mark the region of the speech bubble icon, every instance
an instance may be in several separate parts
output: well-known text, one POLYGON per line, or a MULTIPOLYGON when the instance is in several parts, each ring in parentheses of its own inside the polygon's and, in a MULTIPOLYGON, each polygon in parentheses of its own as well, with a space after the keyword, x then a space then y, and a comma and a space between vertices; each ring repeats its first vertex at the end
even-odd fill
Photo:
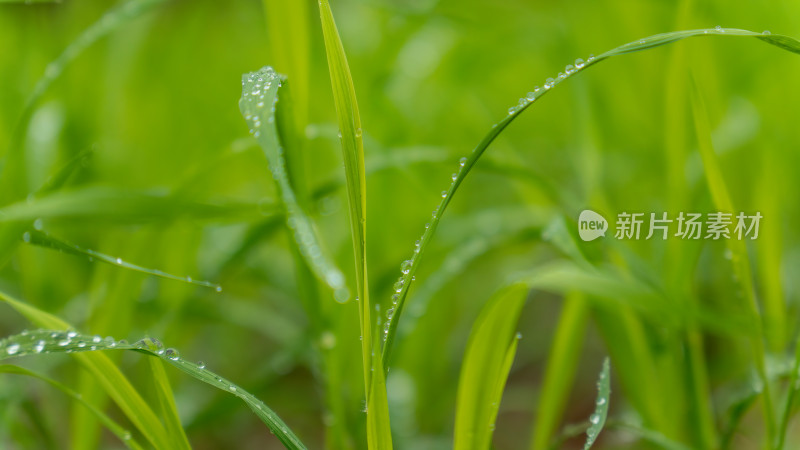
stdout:
POLYGON ((584 241, 591 241, 601 236, 605 236, 605 233, 608 228, 608 223, 604 217, 594 211, 586 209, 582 211, 579 216, 578 223, 578 229, 580 238, 584 241))

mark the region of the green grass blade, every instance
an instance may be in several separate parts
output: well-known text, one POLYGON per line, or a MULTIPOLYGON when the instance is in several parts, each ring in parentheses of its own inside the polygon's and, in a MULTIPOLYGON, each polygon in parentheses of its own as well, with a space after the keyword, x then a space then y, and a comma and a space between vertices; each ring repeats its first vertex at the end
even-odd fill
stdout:
POLYGON ((136 450, 142 449, 141 445, 132 438, 131 433, 115 422, 102 411, 98 409, 88 402, 78 393, 59 382, 43 375, 15 365, 0 365, 0 373, 15 374, 28 376, 42 380, 61 391, 75 401, 79 403, 95 416, 106 428, 119 438, 126 447, 136 450))
POLYGON ((610 363, 607 357, 604 361, 602 370, 597 383, 598 391, 595 410, 589 419, 590 425, 586 432, 587 438, 584 446, 584 450, 590 449, 601 432, 606 421, 610 400, 610 363))
POLYGON ((293 234, 300 251, 317 277, 333 289, 337 299, 346 299, 347 295, 343 275, 323 250, 315 231, 311 220, 299 205, 289 180, 282 149, 275 122, 275 108, 278 101, 278 91, 283 81, 282 77, 266 66, 259 71, 243 75, 242 80, 243 89, 240 104, 240 110, 251 129, 252 135, 257 139, 265 154, 287 216, 287 223, 293 234))
MULTIPOLYGON (((171 442, 162 424, 156 415, 117 367, 103 354, 74 354, 73 357, 88 371, 93 374, 98 383, 115 402, 128 418, 154 447, 158 449, 165 449, 170 448, 171 442)), ((16 300, 0 291, 0 299, 37 326, 57 330, 65 330, 70 328, 69 324, 54 316, 25 303, 16 300)), ((0 352, 0 357, 4 358, 17 355, 22 349, 21 343, 18 351, 10 352, 7 343, 4 347, 5 351, 0 352)), ((39 340, 31 341, 26 335, 26 347, 29 352, 36 353, 35 347, 39 340)), ((54 332, 58 338, 67 332, 54 332)), ((83 343, 94 341, 93 336, 83 343)), ((63 338, 54 342, 56 347, 63 338)))
POLYGON ((356 280, 362 343, 362 361, 367 401, 368 408, 367 415, 367 437, 370 448, 391 449, 392 445, 382 358, 373 356, 376 348, 380 351, 379 337, 373 334, 371 314, 372 306, 369 297, 366 245, 366 187, 364 154, 361 123, 355 91, 346 56, 328 0, 320 0, 319 5, 320 17, 342 146, 355 265, 356 280), (382 372, 373 377, 373 372, 382 372))
POLYGON ((120 258, 111 256, 61 240, 43 231, 31 229, 23 234, 22 238, 24 242, 56 250, 65 253, 77 256, 86 257, 91 261, 100 261, 118 267, 143 273, 163 278, 215 289, 218 293, 223 289, 220 285, 208 281, 196 280, 190 277, 182 277, 175 275, 156 269, 151 269, 127 262, 120 258))
MULTIPOLYGON (((54 353, 68 353, 77 358, 86 358, 104 356, 94 351, 111 350, 131 350, 158 358, 195 378, 243 400, 288 449, 306 449, 299 439, 278 416, 261 401, 251 394, 230 381, 205 368, 204 364, 190 362, 182 358, 177 350, 172 348, 163 348, 158 341, 150 338, 144 339, 131 344, 123 340, 117 341, 113 339, 64 331, 40 329, 8 337, 0 341, 0 360, 13 357, 54 353)), ((42 317, 41 322, 54 323, 41 315, 46 313, 36 310, 33 317, 42 317)), ((158 448, 174 448, 173 443, 155 446, 158 448)), ((31 307, 25 305, 20 311, 29 311, 31 307)), ((114 365, 109 362, 109 366, 118 371, 114 365)), ((8 302, 10 298, 3 296, 4 301, 8 302)))
MULTIPOLYGON (((769 379, 766 368, 766 351, 764 343, 763 324, 753 286, 752 275, 746 244, 742 239, 728 239, 725 244, 730 255, 735 277, 743 295, 743 307, 749 314, 758 331, 751 338, 756 369, 763 387, 762 398, 766 431, 769 442, 775 442, 777 430, 769 379)), ((717 211, 736 214, 711 138, 711 130, 705 105, 697 85, 692 82, 691 101, 696 134, 705 175, 712 198, 717 211)))
POLYGON ((585 333, 585 328, 588 318, 589 309, 587 300, 580 293, 570 293, 565 297, 561 315, 559 320, 546 366, 546 372, 542 383, 531 445, 532 450, 546 450, 552 437, 558 426, 569 398, 585 333))
POLYGON ((164 420, 165 430, 172 440, 173 448, 178 449, 190 449, 191 447, 181 422, 174 399, 174 395, 171 388, 169 380, 165 371, 161 360, 154 358, 148 358, 148 360, 155 385, 155 389, 159 402, 161 416, 164 420))
POLYGON ((501 290, 490 299, 474 323, 465 352, 457 391, 454 448, 458 450, 490 448, 495 419, 518 339, 514 334, 521 309, 525 302, 528 289, 524 284, 515 284, 501 290))
POLYGON ((776 35, 767 35, 744 30, 720 28, 681 31, 655 35, 626 44, 595 57, 591 57, 586 61, 581 60, 555 78, 547 79, 544 87, 531 92, 528 97, 522 98, 517 106, 510 108, 508 116, 496 123, 469 155, 459 160, 460 168, 435 211, 431 221, 427 224, 411 259, 403 263, 402 268, 403 274, 399 281, 401 288, 393 299, 392 306, 394 313, 387 323, 384 332, 383 362, 387 369, 397 329, 397 323, 404 309, 408 291, 425 250, 437 228, 440 220, 455 193, 469 172, 488 147, 496 138, 516 117, 566 79, 606 59, 624 54, 645 50, 678 41, 689 37, 715 35, 722 36, 747 36, 756 38, 794 53, 800 54, 800 41, 786 36, 776 35))

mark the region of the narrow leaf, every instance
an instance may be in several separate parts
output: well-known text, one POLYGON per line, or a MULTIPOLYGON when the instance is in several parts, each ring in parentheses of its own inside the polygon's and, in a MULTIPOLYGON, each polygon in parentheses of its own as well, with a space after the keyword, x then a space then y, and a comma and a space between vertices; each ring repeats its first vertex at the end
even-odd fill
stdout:
POLYGON ((610 399, 610 363, 608 357, 604 361, 602 370, 599 376, 597 384, 598 388, 595 411, 589 418, 590 425, 586 432, 587 438, 584 446, 584 450, 590 449, 599 435, 606 421, 610 399))

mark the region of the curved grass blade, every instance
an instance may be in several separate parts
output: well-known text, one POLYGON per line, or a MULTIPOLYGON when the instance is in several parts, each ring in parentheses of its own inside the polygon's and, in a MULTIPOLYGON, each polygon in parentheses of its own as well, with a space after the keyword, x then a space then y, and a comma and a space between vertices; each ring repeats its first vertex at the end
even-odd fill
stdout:
POLYGON ((97 21, 90 26, 65 48, 61 54, 46 67, 44 75, 38 80, 26 102, 21 116, 16 126, 9 150, 6 164, 0 168, 1 177, 0 192, 9 192, 9 188, 13 189, 22 186, 24 161, 23 154, 23 141, 25 130, 36 105, 52 83, 62 74, 66 67, 90 46, 119 27, 142 14, 166 0, 131 0, 109 10, 97 21))
POLYGON ((302 255, 316 276, 334 290, 335 298, 341 301, 346 300, 347 294, 344 276, 329 257, 323 251, 311 220, 298 203, 289 181, 284 157, 275 122, 275 107, 278 101, 278 91, 284 79, 268 66, 260 70, 243 75, 242 80, 243 92, 239 103, 241 112, 251 129, 252 135, 257 139, 265 154, 283 206, 286 210, 287 224, 294 233, 294 238, 302 255))
POLYGON ((0 365, 0 373, 15 374, 28 376, 42 380, 59 390, 82 405, 89 411, 112 433, 119 438, 122 443, 127 447, 131 449, 138 450, 142 449, 141 445, 136 442, 132 437, 131 433, 115 422, 103 412, 84 400, 80 394, 59 382, 43 375, 15 365, 0 365))
MULTIPOLYGON (((88 372, 92 374, 99 384, 114 401, 120 409, 154 447, 158 449, 170 448, 171 442, 161 422, 152 410, 114 363, 105 355, 96 353, 72 355, 88 372)), ((38 326, 50 329, 61 330, 66 330, 70 328, 69 324, 54 316, 25 303, 14 299, 0 291, 0 300, 6 303, 31 322, 38 326)), ((6 345, 0 353, 0 358, 5 358, 17 355, 22 345, 16 350, 6 345)), ((27 343, 31 352, 36 353, 37 341, 27 343)), ((64 333, 68 336, 75 332, 55 332, 64 333)))
MULTIPOLYGON (((131 350, 158 358, 162 361, 166 362, 195 378, 243 400, 269 428, 288 449, 305 449, 304 445, 280 418, 260 400, 230 381, 205 368, 203 363, 193 363, 182 358, 176 349, 163 347, 158 340, 146 338, 131 344, 123 340, 117 341, 110 337, 103 338, 97 335, 86 335, 71 331, 40 329, 8 337, 0 341, 0 360, 13 357, 54 353, 69 353, 77 356, 96 356, 90 352, 102 350, 131 350)), ((161 448, 174 448, 169 446, 161 448)))
POLYGON ((519 336, 514 334, 521 309, 525 302, 528 289, 524 284, 515 284, 500 290, 490 299, 474 323, 464 355, 457 393, 454 444, 455 450, 478 449, 482 450, 490 448, 494 425, 503 391, 516 349, 519 336))
POLYGON ((606 420, 610 401, 610 363, 608 358, 605 358, 602 370, 599 376, 598 383, 598 392, 595 411, 589 418, 590 425, 586 432, 587 438, 584 446, 584 450, 590 449, 601 432, 606 420))
POLYGON ((90 261, 100 261, 114 266, 147 274, 163 278, 215 289, 218 293, 222 291, 222 287, 218 284, 213 283, 208 281, 196 280, 190 277, 181 277, 156 269, 152 269, 127 262, 118 257, 114 257, 61 240, 42 230, 32 229, 23 233, 22 238, 24 242, 34 245, 45 247, 65 253, 77 256, 88 257, 90 261))
POLYGON ((422 255, 436 230, 443 214, 461 183, 492 142, 518 115, 564 80, 606 59, 620 55, 648 49, 678 41, 690 37, 715 35, 720 36, 744 36, 756 38, 791 52, 800 54, 800 41, 787 36, 756 33, 751 31, 718 27, 714 29, 702 29, 673 32, 656 35, 625 44, 595 57, 591 56, 586 61, 578 59, 555 78, 548 78, 542 88, 537 87, 525 97, 521 99, 518 105, 509 109, 509 114, 492 127, 486 135, 467 157, 463 157, 459 162, 460 168, 454 175, 450 186, 443 194, 442 198, 414 251, 412 258, 401 265, 403 274, 398 282, 402 286, 393 299, 393 307, 394 313, 387 323, 384 332, 383 359, 385 371, 388 367, 399 318, 404 308, 409 288, 414 277, 422 255))

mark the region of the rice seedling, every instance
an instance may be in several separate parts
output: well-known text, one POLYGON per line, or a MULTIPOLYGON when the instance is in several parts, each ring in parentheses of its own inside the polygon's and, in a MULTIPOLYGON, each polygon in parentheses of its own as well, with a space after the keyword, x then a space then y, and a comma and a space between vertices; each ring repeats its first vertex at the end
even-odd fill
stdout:
MULTIPOLYGON (((529 87, 525 64, 514 59, 483 64, 480 82, 470 79, 458 49, 487 46, 482 57, 490 58, 501 45, 472 43, 454 30, 471 25, 473 11, 404 4, 398 11, 357 3, 256 2, 219 6, 186 5, 160 0, 129 0, 105 12, 93 6, 68 6, 85 24, 73 30, 71 43, 49 53, 42 37, 44 76, 0 102, 0 135, 6 145, 0 182, 0 299, 9 313, 2 316, 0 446, 99 448, 487 448, 793 448, 800 440, 793 428, 800 353, 797 348, 793 282, 796 212, 773 195, 795 158, 780 152, 730 150, 756 120, 746 106, 717 123, 726 91, 707 82, 712 77, 735 84, 749 77, 719 70, 713 55, 723 40, 763 66, 788 55, 748 46, 754 40, 800 55, 800 41, 782 34, 718 27, 655 34, 572 62, 497 115, 493 88, 529 87), (578 213, 589 208, 608 214, 654 209, 728 212, 763 210, 762 240, 684 241, 583 235, 578 213), (427 111, 418 104, 438 78, 459 88, 451 101, 427 111), (228 36, 222 51, 184 16, 214 17, 228 36), (212 54, 188 72, 160 36, 177 37, 188 55, 212 54), (615 63, 640 75, 607 85, 598 63, 625 55, 615 63), (63 86, 91 88, 84 74, 106 80, 101 94, 78 101, 63 86), (636 98, 663 102, 665 139, 646 125, 658 121, 636 98), (563 123, 578 124, 579 135, 558 154, 546 149, 564 137, 563 123), (632 141, 663 148, 663 162, 652 163, 632 141), (371 16, 392 16, 385 31, 356 27, 371 16), (734 174, 759 188, 758 196, 741 189, 734 174), (522 118, 553 108, 559 117, 536 116, 535 125, 522 118), (635 137, 621 131, 617 119, 643 131, 635 137), (266 25, 266 41, 242 30, 266 25), (480 140, 471 132, 499 117, 480 140), (748 172, 754 158, 763 158, 760 176, 748 172), (159 76, 139 58, 163 63, 159 76), (472 140, 479 142, 468 155, 455 149, 472 140), (541 98, 557 89, 565 95, 545 104, 541 98), (670 59, 645 59, 672 50, 670 59)), ((778 86, 757 87, 770 96, 765 121, 791 137, 778 86)), ((686 1, 677 12, 679 28, 690 28, 692 10, 686 1)), ((533 45, 525 53, 546 60, 546 47, 533 45)), ((577 28, 570 52, 585 51, 577 28)), ((629 39, 643 34, 622 26, 629 39)), ((777 146, 785 137, 758 141, 777 146)))

